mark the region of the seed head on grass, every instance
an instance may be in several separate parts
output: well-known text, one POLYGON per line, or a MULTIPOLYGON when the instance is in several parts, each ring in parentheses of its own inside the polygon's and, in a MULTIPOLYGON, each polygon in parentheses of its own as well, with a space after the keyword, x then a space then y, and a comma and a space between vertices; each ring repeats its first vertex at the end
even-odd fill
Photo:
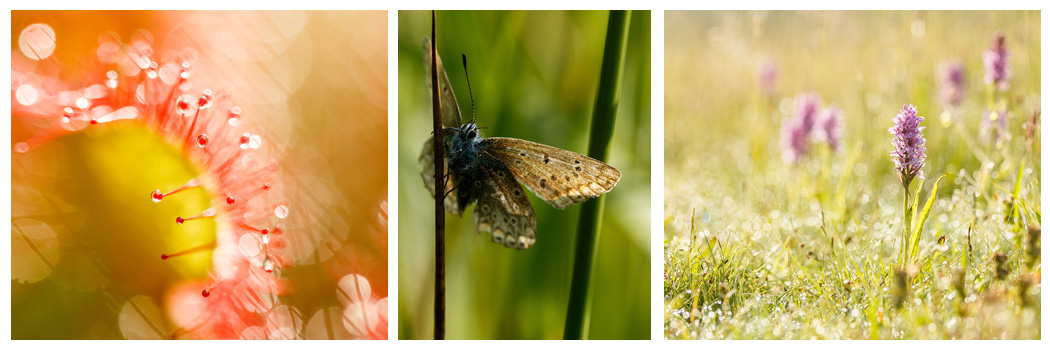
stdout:
POLYGON ((1027 250, 1029 267, 1032 267, 1040 257, 1040 251, 1041 247, 1040 245, 1041 227, 1033 225, 1029 225, 1027 231, 1027 250))
POLYGON ((998 280, 1003 280, 1009 276, 1010 270, 1007 259, 1007 256, 1003 253, 998 251, 993 254, 993 261, 994 265, 995 277, 998 280))
POLYGON ((925 140, 922 133, 925 127, 919 125, 925 118, 918 115, 916 107, 912 105, 904 105, 902 109, 893 120, 895 125, 888 130, 894 136, 892 142, 893 148, 891 152, 900 183, 906 188, 915 177, 924 178, 922 169, 926 157, 925 140))
POLYGON ((1005 35, 1000 31, 996 36, 992 45, 988 50, 983 53, 982 57, 985 68, 984 82, 997 88, 1002 91, 1006 91, 1009 87, 1008 81, 1011 77, 1012 73, 1008 60, 1010 55, 1006 48, 1005 41, 1005 35))
POLYGON ((1031 274, 1023 274, 1018 279, 1018 295, 1021 300, 1021 304, 1022 308, 1030 306, 1033 304, 1028 294, 1029 289, 1033 286, 1033 278, 1031 274))

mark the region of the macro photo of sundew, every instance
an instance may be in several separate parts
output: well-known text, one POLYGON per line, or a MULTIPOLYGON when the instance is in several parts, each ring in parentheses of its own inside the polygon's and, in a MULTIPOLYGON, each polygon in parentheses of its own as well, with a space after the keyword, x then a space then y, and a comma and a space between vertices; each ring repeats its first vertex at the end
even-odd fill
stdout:
POLYGON ((16 339, 387 339, 387 11, 12 11, 11 16, 11 338, 16 339))
POLYGON ((1039 11, 885 11, 871 12, 803 11, 690 12, 669 11, 665 13, 664 244, 663 330, 665 339, 1041 339, 1041 175, 1040 84, 1041 16, 1039 11))
POLYGON ((650 339, 650 87, 650 11, 399 11, 398 52, 398 339, 650 339), (436 164, 433 154, 434 111, 430 86, 440 86, 442 119, 446 141, 448 176, 444 214, 444 260, 439 265, 436 252, 434 179, 436 164), (438 75, 446 83, 430 84, 430 47, 441 59, 438 75), (585 237, 583 226, 591 227, 591 256, 579 257, 579 237, 585 237), (438 265, 444 266, 444 298, 438 297, 438 265), (586 274, 574 272, 579 261, 592 263, 586 274), (468 148, 475 140, 481 150, 473 154, 468 148), (599 97, 615 92, 619 100, 599 97), (443 310, 434 306, 439 299, 445 300, 443 310), (599 209, 587 214, 589 204, 599 209), (437 21, 432 35, 432 15, 437 21))

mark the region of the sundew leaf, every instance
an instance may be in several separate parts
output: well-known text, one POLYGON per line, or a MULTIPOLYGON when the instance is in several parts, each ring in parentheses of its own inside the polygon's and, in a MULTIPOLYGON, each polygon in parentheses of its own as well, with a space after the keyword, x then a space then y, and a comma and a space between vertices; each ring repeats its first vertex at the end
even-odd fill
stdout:
POLYGON ((913 228, 909 245, 912 248, 909 254, 910 258, 914 258, 917 254, 918 249, 914 249, 917 247, 922 231, 924 224, 928 217, 933 204, 936 200, 939 183, 944 179, 946 175, 942 175, 935 183, 930 192, 930 193, 922 210, 915 219, 915 224, 913 228))

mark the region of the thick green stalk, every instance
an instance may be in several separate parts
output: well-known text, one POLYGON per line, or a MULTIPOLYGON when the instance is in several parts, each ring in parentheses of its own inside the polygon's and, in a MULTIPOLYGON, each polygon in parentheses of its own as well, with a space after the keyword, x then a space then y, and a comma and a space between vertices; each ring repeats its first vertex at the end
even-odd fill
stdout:
MULTIPOLYGON (((604 161, 608 154, 618 105, 624 58, 626 54, 627 35, 630 15, 630 11, 610 11, 600 76, 591 126, 588 155, 593 158, 604 161)), ((589 325, 590 291, 592 266, 595 259, 601 215, 605 196, 597 198, 583 203, 578 227, 573 272, 564 335, 564 339, 583 339, 589 325)))
POLYGON ((904 189, 905 198, 904 203, 904 217, 902 238, 901 245, 901 251, 898 260, 898 266, 902 268, 907 264, 906 257, 910 255, 910 251, 909 244, 910 240, 909 229, 912 219, 912 214, 910 202, 910 194, 908 189, 906 186, 904 189))

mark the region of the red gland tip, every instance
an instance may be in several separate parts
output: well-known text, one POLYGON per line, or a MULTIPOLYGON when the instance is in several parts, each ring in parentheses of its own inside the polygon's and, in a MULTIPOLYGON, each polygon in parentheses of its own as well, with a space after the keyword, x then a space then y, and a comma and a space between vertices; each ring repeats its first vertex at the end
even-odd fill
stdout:
POLYGON ((228 196, 226 198, 226 203, 229 204, 233 204, 235 201, 234 197, 228 196))
POLYGON ((176 218, 176 223, 180 225, 182 225, 184 223, 185 219, 182 217, 180 216, 176 218))
POLYGON ((151 193, 151 198, 153 202, 158 203, 163 199, 164 195, 159 189, 157 189, 151 193))
POLYGON ((98 121, 94 119, 92 119, 91 121, 90 119, 90 124, 94 125, 98 123, 98 121))
POLYGON ((162 254, 161 257, 162 260, 165 260, 169 258, 170 256, 166 254, 162 254))
POLYGON ((209 297, 210 295, 210 291, 208 289, 204 289, 202 292, 202 296, 205 297, 209 297))

